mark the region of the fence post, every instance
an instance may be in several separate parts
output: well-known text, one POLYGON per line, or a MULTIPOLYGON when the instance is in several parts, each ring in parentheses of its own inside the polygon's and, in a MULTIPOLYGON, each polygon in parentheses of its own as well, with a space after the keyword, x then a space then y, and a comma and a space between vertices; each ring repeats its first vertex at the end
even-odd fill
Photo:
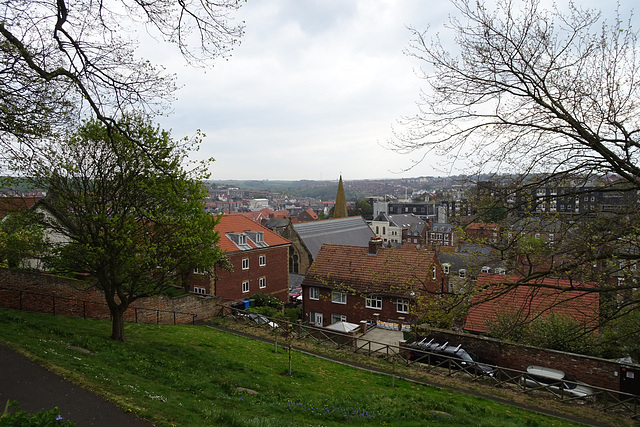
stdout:
POLYGON ((173 319, 174 323, 172 324, 176 325, 176 313, 174 310, 173 315, 173 319))
POLYGON ((156 324, 159 324, 159 310, 156 309, 156 324))
POLYGON ((53 314, 55 317, 56 313, 56 306, 55 304, 56 300, 55 296, 52 296, 52 304, 53 314))

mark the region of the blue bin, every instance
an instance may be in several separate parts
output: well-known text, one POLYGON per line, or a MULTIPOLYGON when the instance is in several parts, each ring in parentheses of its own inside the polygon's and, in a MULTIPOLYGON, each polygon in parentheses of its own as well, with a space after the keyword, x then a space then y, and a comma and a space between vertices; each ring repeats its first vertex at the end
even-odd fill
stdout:
POLYGON ((249 308, 250 304, 250 300, 243 300, 244 306, 244 308, 245 310, 249 308))

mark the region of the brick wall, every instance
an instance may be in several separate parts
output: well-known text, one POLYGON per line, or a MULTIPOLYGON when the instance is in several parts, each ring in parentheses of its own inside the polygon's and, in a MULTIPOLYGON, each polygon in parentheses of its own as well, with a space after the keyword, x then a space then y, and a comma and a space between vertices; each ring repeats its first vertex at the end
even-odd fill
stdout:
POLYGON ((240 252, 228 253, 229 260, 233 265, 233 272, 217 269, 218 277, 215 283, 215 295, 225 300, 243 300, 258 292, 274 295, 284 302, 288 302, 288 246, 279 246, 277 247, 240 252), (242 284, 245 280, 249 282, 249 292, 242 292, 242 284), (266 278, 266 287, 261 289, 258 282, 261 277, 266 278), (249 269, 242 270, 242 259, 248 259, 249 269), (265 256, 266 265, 262 266, 258 265, 260 256, 265 256))
MULTIPOLYGON (((108 308, 104 303, 103 292, 90 285, 90 280, 77 280, 61 278, 38 273, 13 270, 0 268, 0 307, 29 311, 34 311, 61 315, 108 319, 110 316, 108 308)), ((216 316, 219 311, 218 298, 205 298, 193 295, 183 295, 173 298, 162 296, 142 298, 134 302, 125 314, 125 320, 130 322, 191 324, 193 320, 192 314, 197 314, 196 321, 202 321, 216 316)))
POLYGON ((434 338, 436 342, 443 344, 448 341, 450 345, 456 345, 462 344, 463 348, 471 351, 477 355, 480 361, 502 367, 524 371, 530 365, 535 365, 559 369, 581 381, 599 387, 615 390, 620 390, 620 377, 622 367, 637 366, 593 357, 508 343, 499 340, 462 333, 433 329, 421 329, 418 334, 419 338, 427 337, 434 338))
POLYGON ((355 294, 348 294, 346 304, 336 303, 332 302, 332 293, 331 289, 323 288, 319 288, 319 299, 315 300, 309 298, 309 286, 303 287, 303 313, 305 321, 309 321, 309 313, 323 313, 323 326, 329 326, 332 322, 332 315, 345 315, 347 322, 358 324, 363 320, 374 320, 398 322, 402 316, 404 323, 411 323, 411 315, 407 313, 398 313, 396 301, 399 297, 382 296, 382 309, 366 308, 366 297, 355 294))

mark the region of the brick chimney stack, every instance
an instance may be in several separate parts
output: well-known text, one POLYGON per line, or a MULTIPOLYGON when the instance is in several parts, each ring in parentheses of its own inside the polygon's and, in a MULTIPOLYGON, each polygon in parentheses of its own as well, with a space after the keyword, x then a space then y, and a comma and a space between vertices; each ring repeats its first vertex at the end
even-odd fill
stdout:
POLYGON ((377 255, 378 251, 382 246, 382 241, 381 237, 375 236, 377 237, 371 237, 369 243, 369 247, 368 254, 373 256, 377 255))

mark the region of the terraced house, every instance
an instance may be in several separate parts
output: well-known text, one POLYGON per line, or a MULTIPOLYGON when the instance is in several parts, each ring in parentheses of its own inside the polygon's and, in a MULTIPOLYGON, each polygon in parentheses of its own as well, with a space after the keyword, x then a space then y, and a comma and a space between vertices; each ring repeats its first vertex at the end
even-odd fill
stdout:
POLYGON ((383 248, 381 238, 372 238, 368 247, 324 244, 321 248, 302 282, 303 298, 303 315, 305 320, 318 326, 326 326, 341 321, 356 323, 363 321, 378 321, 404 323, 412 323, 416 305, 421 299, 447 289, 447 285, 435 253, 431 251, 411 249, 383 248))

